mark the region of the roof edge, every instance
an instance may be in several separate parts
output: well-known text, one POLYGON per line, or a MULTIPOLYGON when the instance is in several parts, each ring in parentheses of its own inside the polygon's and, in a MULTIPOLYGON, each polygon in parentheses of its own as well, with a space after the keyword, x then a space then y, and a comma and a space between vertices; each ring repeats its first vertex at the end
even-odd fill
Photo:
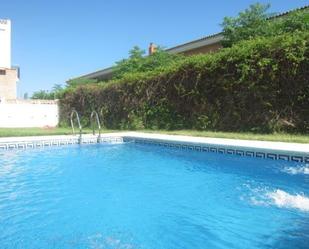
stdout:
MULTIPOLYGON (((192 50, 201 46, 209 45, 214 44, 218 42, 223 39, 223 32, 213 34, 195 40, 178 45, 164 50, 171 53, 179 53, 192 50)), ((68 81, 83 78, 87 78, 92 79, 92 78, 97 76, 97 75, 102 77, 103 72, 103 76, 108 75, 112 73, 113 66, 106 68, 90 73, 82 75, 81 76, 69 79, 68 81)), ((273 16, 268 18, 268 19, 272 19, 281 17, 289 14, 293 12, 302 10, 309 9, 309 5, 305 5, 305 6, 293 9, 273 16)))

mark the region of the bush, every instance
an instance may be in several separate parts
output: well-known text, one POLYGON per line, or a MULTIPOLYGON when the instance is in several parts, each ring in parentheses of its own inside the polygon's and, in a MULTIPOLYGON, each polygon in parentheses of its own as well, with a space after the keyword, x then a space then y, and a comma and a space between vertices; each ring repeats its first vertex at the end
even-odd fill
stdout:
POLYGON ((260 37, 254 40, 243 41, 230 48, 223 49, 216 53, 187 57, 162 71, 146 73, 128 74, 122 79, 99 85, 85 85, 66 92, 61 102, 61 109, 62 119, 67 119, 68 115, 72 108, 76 108, 82 115, 84 124, 89 123, 89 117, 92 110, 104 110, 101 117, 106 127, 116 129, 138 129, 142 128, 155 129, 211 129, 221 131, 252 131, 265 132, 282 131, 309 132, 309 85, 308 81, 309 69, 309 32, 296 32, 292 34, 285 34, 275 37, 260 37))
POLYGON ((267 11, 271 5, 265 5, 257 3, 250 5, 248 9, 239 13, 237 17, 225 17, 221 25, 223 29, 222 33, 224 37, 222 44, 225 47, 230 47, 235 44, 241 41, 246 40, 254 39, 261 36, 267 37, 271 37, 282 34, 292 32, 309 31, 309 13, 308 8, 293 11, 287 15, 280 17, 271 18, 275 14, 268 14, 267 11))
POLYGON ((144 56, 145 52, 136 46, 129 51, 129 58, 116 62, 116 66, 113 67, 113 79, 119 80, 124 77, 128 74, 134 74, 143 73, 151 71, 164 71, 164 68, 176 63, 184 57, 178 54, 171 54, 167 52, 160 47, 157 48, 155 53, 148 56, 144 56))

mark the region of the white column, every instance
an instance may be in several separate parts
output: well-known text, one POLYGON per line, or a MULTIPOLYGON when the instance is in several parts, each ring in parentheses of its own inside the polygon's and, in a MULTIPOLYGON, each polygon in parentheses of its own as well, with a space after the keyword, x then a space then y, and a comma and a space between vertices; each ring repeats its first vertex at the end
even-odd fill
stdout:
POLYGON ((0 19, 0 68, 5 68, 10 69, 11 67, 11 21, 6 19, 0 19))

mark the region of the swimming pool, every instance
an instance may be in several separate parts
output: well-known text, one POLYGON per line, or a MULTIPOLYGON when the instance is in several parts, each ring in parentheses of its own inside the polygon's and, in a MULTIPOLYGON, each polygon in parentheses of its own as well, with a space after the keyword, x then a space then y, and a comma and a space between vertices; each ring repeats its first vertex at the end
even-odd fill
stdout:
POLYGON ((217 153, 203 153, 182 149, 128 142, 41 148, 30 150, 18 150, 0 151, 0 248, 58 248, 96 248, 131 249, 135 248, 152 249, 247 248, 286 248, 309 248, 309 166, 305 163, 253 158, 217 153))

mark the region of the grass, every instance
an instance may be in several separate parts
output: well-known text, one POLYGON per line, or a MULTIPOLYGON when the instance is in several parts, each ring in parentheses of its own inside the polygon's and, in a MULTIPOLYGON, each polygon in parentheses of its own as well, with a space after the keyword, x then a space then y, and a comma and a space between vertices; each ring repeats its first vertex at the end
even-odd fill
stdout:
MULTIPOLYGON (((35 136, 54 135, 71 135, 72 133, 72 129, 70 128, 60 128, 56 127, 58 128, 0 128, 0 137, 8 137, 29 136, 35 136)), ((92 131, 92 130, 88 128, 84 129, 83 130, 84 135, 85 134, 93 132, 92 131)), ((103 130, 102 133, 110 132, 114 132, 111 130, 103 130)), ((75 131, 78 133, 78 130, 75 131)))
MULTIPOLYGON (((186 130, 169 131, 165 130, 139 130, 140 132, 155 133, 177 135, 182 135, 204 137, 226 138, 229 139, 240 139, 251 140, 270 141, 293 142, 302 143, 309 143, 309 134, 289 134, 285 133, 263 134, 243 132, 218 132, 208 131, 186 130)), ((14 128, 0 128, 0 137, 26 136, 31 136, 54 135, 67 135, 72 134, 71 128, 14 128)), ((102 133, 115 132, 117 130, 102 130, 102 133)), ((83 129, 83 133, 91 133, 91 129, 83 129)))
POLYGON ((235 139, 254 140, 267 141, 273 141, 303 143, 309 143, 309 134, 292 134, 282 133, 264 134, 244 132, 219 132, 209 131, 187 130, 177 130, 173 131, 163 130, 141 130, 141 132, 156 133, 175 135, 184 135, 189 136, 208 137, 218 138, 235 139))

